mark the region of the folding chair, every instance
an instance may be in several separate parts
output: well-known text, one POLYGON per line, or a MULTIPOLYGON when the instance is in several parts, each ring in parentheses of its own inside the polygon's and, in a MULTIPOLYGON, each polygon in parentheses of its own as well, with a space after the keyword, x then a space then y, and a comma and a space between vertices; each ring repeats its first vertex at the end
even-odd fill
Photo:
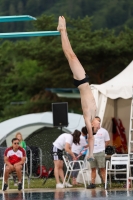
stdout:
MULTIPOLYGON (((26 157, 26 160, 24 164, 23 163, 22 174, 22 189, 24 189, 25 179, 26 178, 27 178, 28 186, 29 189, 30 179, 28 172, 26 171, 27 159, 26 157), (26 175, 28 176, 25 176, 26 175)), ((16 173, 17 172, 13 172, 9 175, 8 182, 8 189, 9 187, 9 179, 12 179, 13 176, 17 176, 16 173)), ((6 164, 4 164, 3 174, 2 189, 3 191, 4 183, 4 177, 6 164)))
POLYGON ((4 163, 4 153, 7 148, 8 147, 0 147, 0 179, 2 180, 3 179, 3 175, 4 163))
POLYGON ((114 179, 117 180, 126 180, 126 186, 128 190, 128 174, 129 166, 128 168, 129 164, 129 158, 128 154, 114 154, 111 156, 111 160, 109 161, 108 159, 106 162, 106 168, 105 183, 105 189, 107 189, 107 176, 109 173, 109 177, 110 185, 111 187, 111 174, 115 175, 114 176, 114 179), (116 174, 126 174, 126 178, 116 178, 116 174), (122 167, 120 168, 115 168, 119 166, 120 166, 122 167))
POLYGON ((74 161, 69 161, 68 156, 66 155, 64 155, 63 158, 66 168, 66 172, 63 184, 65 184, 67 176, 68 176, 67 183, 69 182, 71 175, 72 171, 79 171, 82 175, 85 188, 86 188, 85 174, 87 174, 88 178, 89 181, 89 176, 88 169, 84 166, 86 166, 84 161, 80 160, 74 161), (73 169, 75 163, 79 163, 79 169, 73 169), (69 172, 69 176, 68 174, 69 172))

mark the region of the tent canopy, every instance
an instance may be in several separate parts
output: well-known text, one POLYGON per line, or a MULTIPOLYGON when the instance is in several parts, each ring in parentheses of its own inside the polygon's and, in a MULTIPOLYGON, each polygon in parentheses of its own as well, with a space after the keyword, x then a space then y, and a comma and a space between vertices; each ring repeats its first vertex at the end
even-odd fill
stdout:
POLYGON ((111 142, 113 142, 112 133, 112 118, 121 119, 124 127, 125 127, 125 132, 128 143, 129 129, 130 116, 131 106, 131 100, 133 93, 133 60, 123 71, 116 76, 110 80, 100 85, 91 85, 92 91, 94 95, 97 104, 98 110, 97 115, 99 115, 101 119, 102 123, 102 126, 106 129, 107 129, 110 134, 111 142))
MULTIPOLYGON (((0 128, 1 132, 0 137, 0 144, 2 144, 2 142, 6 140, 7 145, 9 146, 11 139, 15 137, 16 132, 21 132, 23 136, 23 139, 27 138, 30 135, 37 130, 44 127, 53 127, 53 116, 52 112, 43 112, 45 113, 29 114, 13 118, 0 123, 0 128)), ((82 115, 78 114, 70 113, 68 113, 68 119, 69 125, 66 127, 62 127, 62 129, 64 132, 68 132, 70 133, 74 132, 75 129, 81 130, 82 127, 85 126, 84 120, 82 115)))
POLYGON ((133 60, 122 72, 110 80, 100 85, 90 85, 95 88, 103 94, 111 99, 115 99, 119 98, 128 99, 132 97, 133 78, 133 60))

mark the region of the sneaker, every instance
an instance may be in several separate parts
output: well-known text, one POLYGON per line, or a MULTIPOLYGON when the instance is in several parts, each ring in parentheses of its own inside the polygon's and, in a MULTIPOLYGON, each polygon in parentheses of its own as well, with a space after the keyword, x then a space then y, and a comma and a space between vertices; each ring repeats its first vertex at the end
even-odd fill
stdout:
POLYGON ((64 185, 62 183, 58 183, 57 185, 56 183, 56 188, 64 188, 64 185))
POLYGON ((22 183, 19 182, 18 185, 18 190, 20 191, 22 188, 22 183))
POLYGON ((65 182, 65 187, 69 187, 69 188, 74 186, 69 183, 65 182))
POLYGON ((91 184, 87 186, 87 189, 92 189, 96 188, 96 185, 92 183, 89 183, 91 184))
POLYGON ((8 185, 5 183, 4 184, 3 191, 7 190, 8 185))

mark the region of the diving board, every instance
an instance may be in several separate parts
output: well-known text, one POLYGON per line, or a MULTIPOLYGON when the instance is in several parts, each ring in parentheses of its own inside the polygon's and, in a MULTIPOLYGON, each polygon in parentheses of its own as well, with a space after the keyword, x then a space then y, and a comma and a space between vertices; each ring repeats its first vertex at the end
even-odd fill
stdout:
POLYGON ((36 18, 29 15, 19 15, 17 16, 0 16, 0 22, 10 22, 23 21, 27 21, 36 20, 36 18))
POLYGON ((24 37, 28 37, 43 36, 56 36, 60 35, 60 32, 58 31, 35 31, 33 32, 21 32, 7 33, 0 33, 0 38, 11 38, 24 37))

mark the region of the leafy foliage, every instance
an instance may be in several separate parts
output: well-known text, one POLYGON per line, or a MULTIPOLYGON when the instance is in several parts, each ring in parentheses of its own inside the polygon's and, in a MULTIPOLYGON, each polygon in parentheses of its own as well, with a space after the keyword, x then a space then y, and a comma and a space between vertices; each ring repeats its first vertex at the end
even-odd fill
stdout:
MULTIPOLYGON (((49 15, 54 14, 56 18, 60 15, 66 15, 72 18, 78 19, 77 18, 79 17, 84 18, 86 15, 90 17, 93 17, 92 21, 93 23, 93 29, 95 30, 103 28, 107 28, 106 27, 110 29, 114 28, 118 30, 119 31, 123 29, 125 25, 131 28, 133 28, 133 4, 132 0, 96 0, 60 0, 33 0, 35 1, 29 0, 0 0, 0 14, 1 16, 8 15, 31 15, 35 17, 39 17, 43 14, 49 15)), ((0 29, 1 32, 7 32, 22 31, 33 30, 34 27, 33 27, 31 22, 16 22, 12 23, 3 23, 0 29)))
MULTIPOLYGON (((51 110, 51 103, 58 102, 68 101, 70 111, 81 113, 80 100, 59 98, 55 95, 45 91, 47 87, 51 88, 53 87, 58 88, 73 87, 72 75, 67 61, 63 53, 61 45, 60 37, 49 36, 51 37, 40 37, 27 40, 19 40, 15 42, 7 41, 2 40, 0 48, 0 93, 1 91, 0 100, 0 120, 2 121, 9 118, 33 112, 41 112, 51 110)), ((92 25, 92 18, 87 17, 75 19, 67 16, 67 21, 68 33, 73 49, 90 77, 90 83, 100 84, 110 79, 116 75, 126 67, 131 62, 133 53, 133 33, 132 29, 126 27, 117 35, 115 31, 107 29, 93 30, 92 25)), ((53 16, 42 15, 34 24, 35 29, 40 30, 56 30, 57 23, 57 19, 53 16)))

